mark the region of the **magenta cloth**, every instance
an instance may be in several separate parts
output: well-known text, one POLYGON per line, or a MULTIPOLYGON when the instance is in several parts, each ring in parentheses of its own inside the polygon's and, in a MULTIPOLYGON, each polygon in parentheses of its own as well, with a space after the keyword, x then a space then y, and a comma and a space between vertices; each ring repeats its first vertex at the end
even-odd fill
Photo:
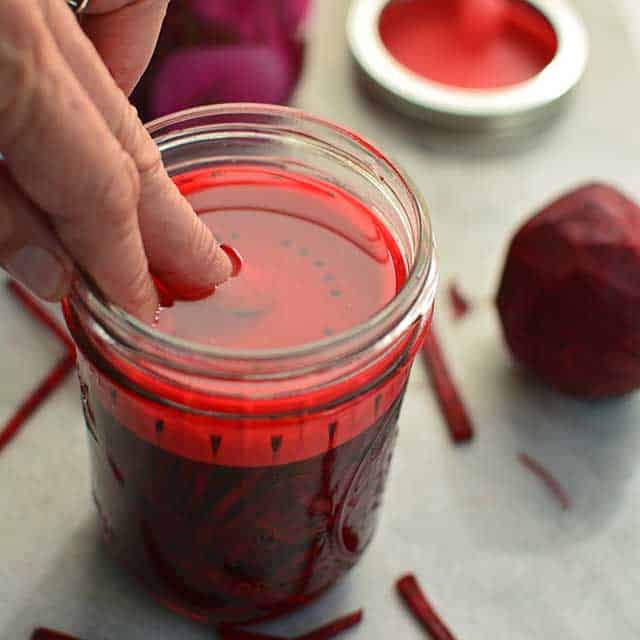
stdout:
POLYGON ((274 34, 284 35, 289 37, 296 32, 306 17, 311 4, 310 0, 189 0, 189 4, 198 16, 231 30, 242 40, 258 42, 266 40, 273 42, 274 34))
POLYGON ((201 105, 228 102, 254 102, 284 104, 288 102, 301 75, 304 59, 303 26, 309 12, 311 0, 177 0, 171 4, 152 64, 131 98, 144 120, 162 116, 175 111, 201 105))
POLYGON ((285 55, 279 50, 264 46, 229 45, 218 47, 181 49, 167 57, 154 79, 151 108, 155 114, 165 114, 199 104, 237 101, 275 103, 286 101, 292 84, 289 65, 285 55))

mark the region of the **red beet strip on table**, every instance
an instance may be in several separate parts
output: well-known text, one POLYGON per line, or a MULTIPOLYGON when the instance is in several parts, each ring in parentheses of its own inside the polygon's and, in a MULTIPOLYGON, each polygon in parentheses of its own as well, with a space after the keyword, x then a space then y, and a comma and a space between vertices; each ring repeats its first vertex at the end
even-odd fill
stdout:
POLYGON ((14 414, 0 431, 0 452, 5 447, 40 405, 61 383, 68 374, 73 370, 75 363, 75 359, 67 355, 60 360, 46 377, 42 381, 27 397, 20 405, 14 414))
POLYGON ((355 626, 361 622, 363 617, 363 612, 361 609, 343 617, 337 619, 315 630, 298 637, 294 640, 328 640, 349 629, 355 626))
POLYGON ((567 510, 571 509, 572 503, 570 497, 564 488, 554 476, 540 463, 525 453, 519 453, 518 458, 522 465, 543 481, 551 493, 559 502, 563 510, 567 510))
MULTIPOLYGON (((325 625, 305 634, 296 637, 292 640, 329 640, 360 623, 363 618, 363 611, 359 610, 345 616, 332 621, 325 625)), ((281 637, 252 632, 242 630, 226 625, 222 625, 218 630, 221 640, 286 640, 281 637)))
POLYGON ((10 280, 7 285, 8 289, 36 318, 43 325, 56 336, 66 349, 66 355, 61 358, 50 372, 19 406, 17 410, 0 431, 0 451, 10 442, 27 420, 47 397, 57 388, 68 374, 73 370, 75 362, 75 346, 64 330, 49 313, 46 309, 33 299, 20 285, 10 280))
POLYGON ((408 606, 433 640, 456 640, 452 633, 448 630, 445 624, 434 610, 421 589, 415 577, 411 574, 408 574, 397 581, 396 586, 398 591, 405 601, 408 606))
POLYGON ((451 305, 455 318, 459 319, 463 317, 471 310, 471 306, 467 299, 463 296, 456 282, 451 282, 448 291, 451 305))
POLYGON ((48 629, 44 628, 38 628, 33 632, 31 636, 31 640, 78 640, 78 639, 68 635, 48 629))
POLYGON ((432 325, 426 337, 422 350, 423 357, 427 367, 432 386, 435 392, 452 438, 454 442, 461 443, 470 440, 474 434, 473 426, 471 420, 449 371, 436 335, 434 326, 432 325))

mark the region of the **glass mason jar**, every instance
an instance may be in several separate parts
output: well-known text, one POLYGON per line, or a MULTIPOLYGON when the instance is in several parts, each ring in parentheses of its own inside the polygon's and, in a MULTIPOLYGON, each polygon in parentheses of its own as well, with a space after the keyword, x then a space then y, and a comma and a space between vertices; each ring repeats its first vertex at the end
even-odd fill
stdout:
POLYGON ((93 494, 108 547, 122 564, 147 586, 153 596, 176 611, 204 621, 251 621, 269 617, 303 604, 321 593, 356 563, 372 537, 393 450, 399 414, 410 368, 430 323, 437 277, 431 228, 421 200, 402 172, 384 155, 352 132, 288 108, 242 104, 191 109, 150 123, 149 127, 171 176, 242 162, 267 169, 273 166, 334 185, 356 198, 378 217, 399 247, 407 272, 406 282, 388 305, 360 325, 317 342, 272 350, 232 350, 192 343, 165 335, 106 302, 91 284, 79 278, 64 306, 67 322, 79 349, 79 375, 93 471, 93 494))

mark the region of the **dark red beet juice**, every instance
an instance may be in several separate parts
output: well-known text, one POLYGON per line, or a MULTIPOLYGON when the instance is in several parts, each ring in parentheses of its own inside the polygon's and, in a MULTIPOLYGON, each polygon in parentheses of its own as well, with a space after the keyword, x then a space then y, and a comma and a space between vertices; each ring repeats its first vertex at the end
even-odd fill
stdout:
MULTIPOLYGON (((109 550, 159 600, 176 611, 208 622, 247 621, 270 617, 306 603, 327 588, 358 560, 372 536, 391 458, 407 375, 429 322, 435 284, 429 225, 403 178, 385 158, 348 133, 284 108, 254 106, 242 132, 255 131, 255 119, 269 121, 268 135, 289 135, 293 126, 313 129, 337 150, 348 148, 380 164, 379 174, 406 202, 367 190, 371 181, 341 171, 339 158, 329 172, 302 170, 322 163, 313 153, 307 158, 296 145, 295 161, 287 164, 280 149, 277 165, 255 155, 268 149, 257 144, 246 162, 243 145, 228 132, 225 161, 202 160, 197 147, 190 147, 197 162, 185 162, 184 144, 160 150, 177 184, 219 239, 242 257, 237 273, 208 297, 198 301, 173 301, 160 311, 157 327, 150 329, 109 308, 89 286, 80 282, 65 306, 67 320, 80 350, 79 369, 93 472, 93 494, 109 550), (394 206, 407 209, 404 226, 393 224, 394 206), (240 157, 230 160, 227 149, 235 142, 240 157), (170 150, 180 147, 178 158, 170 150)), ((228 106, 211 110, 222 120, 247 115, 228 106)), ((190 116, 183 113, 176 137, 189 136, 190 116)), ((210 121, 213 148, 224 137, 210 121)), ((194 145, 201 141, 202 126, 194 124, 194 145)))

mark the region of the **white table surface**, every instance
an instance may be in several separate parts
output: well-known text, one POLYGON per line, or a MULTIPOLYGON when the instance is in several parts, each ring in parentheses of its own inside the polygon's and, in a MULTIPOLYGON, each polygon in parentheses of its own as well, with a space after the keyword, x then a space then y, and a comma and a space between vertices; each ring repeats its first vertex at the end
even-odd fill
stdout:
MULTIPOLYGON (((472 446, 454 449, 448 439, 421 365, 415 367, 401 424, 401 432, 379 533, 361 564, 323 600, 267 630, 293 636, 340 613, 364 606, 366 621, 348 637, 354 640, 417 639, 425 636, 393 595, 393 582, 403 571, 415 571, 454 632, 462 640, 624 640, 640 637, 640 394, 602 404, 586 404, 551 392, 513 367, 501 341, 492 302, 509 233, 520 220, 558 191, 592 177, 609 178, 640 199, 640 127, 633 127, 634 114, 640 113, 640 64, 631 59, 631 33, 640 54, 640 4, 635 0, 575 0, 592 33, 594 54, 583 89, 568 115, 527 152, 481 157, 432 149, 417 128, 372 105, 356 92, 343 38, 344 0, 318 0, 308 70, 296 100, 300 106, 358 129, 381 144, 406 166, 428 198, 439 239, 444 283, 453 275, 478 304, 474 313, 461 323, 451 323, 443 295, 438 319, 444 343, 479 430, 472 446), (563 513, 537 480, 518 465, 515 454, 522 449, 545 463, 567 488, 575 506, 563 513)), ((98 529, 89 496, 87 454, 76 381, 71 377, 0 457, 0 639, 26 640, 34 626, 51 626, 89 640, 192 640, 212 638, 212 630, 179 618, 155 606, 109 562, 98 540, 98 529)), ((0 292, 0 423, 55 358, 60 348, 5 294, 0 292)))

